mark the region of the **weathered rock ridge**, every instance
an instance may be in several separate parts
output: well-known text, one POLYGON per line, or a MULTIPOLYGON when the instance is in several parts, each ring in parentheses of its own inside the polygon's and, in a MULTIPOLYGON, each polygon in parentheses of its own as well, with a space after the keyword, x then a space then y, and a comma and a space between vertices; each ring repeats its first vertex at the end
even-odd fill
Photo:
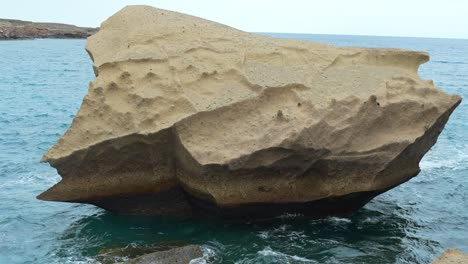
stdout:
POLYGON ((26 39, 41 38, 86 38, 99 30, 95 28, 87 28, 64 24, 54 23, 37 23, 29 21, 25 21, 9 19, 0 19, 0 40, 26 39))
POLYGON ((87 49, 93 61, 96 77, 69 129, 44 156, 42 161, 51 163, 63 180, 37 198, 45 200, 89 203, 117 212, 129 214, 171 215, 205 212, 233 216, 264 217, 288 212, 317 216, 349 213, 361 207, 375 196, 418 175, 420 160, 436 141, 451 113, 461 101, 461 97, 444 93, 429 80, 422 80, 418 75, 418 67, 429 59, 428 53, 395 49, 345 48, 310 42, 272 38, 244 32, 213 22, 191 16, 145 6, 128 6, 103 23, 99 32, 88 38, 87 49))

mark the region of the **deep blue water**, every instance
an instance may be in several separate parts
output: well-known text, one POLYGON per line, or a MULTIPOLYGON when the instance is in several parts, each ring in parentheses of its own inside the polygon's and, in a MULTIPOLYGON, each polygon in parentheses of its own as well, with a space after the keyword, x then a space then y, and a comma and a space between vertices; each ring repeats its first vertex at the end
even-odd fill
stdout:
MULTIPOLYGON (((421 174, 410 181, 376 198, 351 218, 331 218, 320 220, 299 220, 292 218, 284 218, 269 224, 238 224, 192 220, 166 220, 138 217, 116 216, 94 206, 37 201, 34 197, 60 180, 55 170, 39 161, 42 155, 68 127, 88 88, 88 82, 94 78, 91 62, 84 49, 85 40, 29 40, 0 42, 0 263, 88 263, 101 248, 180 240, 201 244, 213 255, 214 263, 427 263, 445 249, 455 247, 468 252, 468 104, 466 99, 455 111, 436 144, 421 162, 421 174)), ((420 68, 420 75, 426 79, 433 79, 438 86, 449 93, 457 93, 468 99, 468 40, 316 35, 268 34, 280 37, 310 40, 345 46, 394 47, 428 51, 432 60, 420 68)))

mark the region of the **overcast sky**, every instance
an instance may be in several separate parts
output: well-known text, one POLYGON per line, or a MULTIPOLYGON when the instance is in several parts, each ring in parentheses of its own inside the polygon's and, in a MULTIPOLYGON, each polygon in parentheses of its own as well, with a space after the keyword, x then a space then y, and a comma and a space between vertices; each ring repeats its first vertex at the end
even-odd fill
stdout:
POLYGON ((58 22, 95 27, 108 17, 127 5, 144 4, 189 14, 220 22, 245 31, 260 32, 335 34, 401 36, 460 38, 468 38, 468 0, 286 0, 142 0, 1 0, 0 11, 0 18, 11 18, 44 22, 58 22))

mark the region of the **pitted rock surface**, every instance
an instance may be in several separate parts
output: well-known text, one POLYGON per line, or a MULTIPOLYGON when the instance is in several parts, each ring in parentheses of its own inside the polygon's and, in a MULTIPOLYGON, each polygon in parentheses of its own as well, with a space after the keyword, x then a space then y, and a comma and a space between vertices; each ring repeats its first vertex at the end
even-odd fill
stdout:
POLYGON ((44 156, 42 161, 50 163, 64 179, 38 197, 44 200, 90 203, 120 213, 162 215, 184 214, 207 209, 241 216, 246 208, 249 216, 264 211, 268 216, 294 211, 317 216, 353 212, 375 196, 408 180, 418 174, 420 160, 436 141, 451 113, 462 100, 459 96, 447 94, 435 86, 431 80, 423 80, 418 75, 419 66, 430 59, 427 53, 407 50, 338 47, 312 42, 280 39, 243 32, 227 26, 192 16, 145 6, 128 6, 103 23, 98 33, 88 38, 87 49, 93 61, 96 77, 69 129, 44 156))

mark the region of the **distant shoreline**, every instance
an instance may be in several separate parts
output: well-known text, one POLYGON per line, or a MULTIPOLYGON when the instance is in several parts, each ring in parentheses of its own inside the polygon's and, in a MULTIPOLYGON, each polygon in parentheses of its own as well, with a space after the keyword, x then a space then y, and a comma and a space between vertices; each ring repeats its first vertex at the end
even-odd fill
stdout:
POLYGON ((56 23, 47 23, 26 21, 10 19, 0 19, 0 40, 17 40, 40 39, 84 39, 92 35, 97 32, 99 28, 80 27, 72 25, 56 23))

